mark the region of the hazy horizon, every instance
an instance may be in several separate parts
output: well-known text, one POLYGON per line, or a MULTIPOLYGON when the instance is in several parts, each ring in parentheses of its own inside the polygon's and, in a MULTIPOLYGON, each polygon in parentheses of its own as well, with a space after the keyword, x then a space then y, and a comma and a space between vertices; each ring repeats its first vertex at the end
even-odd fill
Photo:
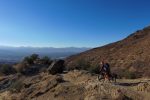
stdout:
POLYGON ((74 46, 70 47, 72 46, 68 47, 56 47, 46 46, 42 47, 44 46, 17 46, 5 45, 0 45, 0 47, 6 47, 19 48, 57 48, 55 49, 60 48, 96 48, 94 47, 72 47, 74 46))
POLYGON ((63 58, 76 54, 83 52, 92 48, 77 48, 73 47, 65 48, 60 48, 44 47, 46 48, 42 47, 38 48, 40 47, 5 47, 1 46, 3 47, 0 46, 0 64, 3 63, 12 63, 17 62, 23 59, 24 57, 29 56, 33 54, 37 54, 42 57, 45 56, 47 56, 54 59, 63 58))

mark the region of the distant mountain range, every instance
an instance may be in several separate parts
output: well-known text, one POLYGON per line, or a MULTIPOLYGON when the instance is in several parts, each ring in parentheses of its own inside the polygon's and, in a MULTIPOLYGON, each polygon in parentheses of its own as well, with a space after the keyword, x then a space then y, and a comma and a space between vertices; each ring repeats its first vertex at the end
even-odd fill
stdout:
POLYGON ((51 58, 62 58, 72 55, 83 52, 90 49, 90 48, 81 47, 83 48, 72 47, 60 48, 46 47, 14 47, 4 46, 0 46, 0 63, 9 62, 14 62, 22 60, 24 57, 30 55, 34 53, 39 54, 41 56, 49 56, 51 58))

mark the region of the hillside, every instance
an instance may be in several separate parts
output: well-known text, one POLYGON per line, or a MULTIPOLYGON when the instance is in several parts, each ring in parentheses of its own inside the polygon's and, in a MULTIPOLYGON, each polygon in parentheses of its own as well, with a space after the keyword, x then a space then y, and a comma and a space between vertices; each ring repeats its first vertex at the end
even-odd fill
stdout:
POLYGON ((81 71, 75 70, 67 73, 59 74, 55 75, 51 75, 47 73, 40 73, 34 76, 30 77, 22 76, 18 75, 1 77, 0 80, 0 100, 149 100, 150 86, 150 80, 145 80, 141 79, 135 80, 122 80, 124 79, 117 80, 117 84, 113 83, 100 81, 97 80, 97 76, 85 71, 81 71), (14 81, 16 80, 16 81, 11 87, 11 92, 9 89, 5 89, 5 86, 14 81))
POLYGON ((90 73, 89 71, 81 70, 74 70, 68 71, 64 70, 65 68, 64 64, 64 60, 56 59, 58 60, 52 60, 46 57, 42 58, 35 54, 32 55, 27 57, 22 61, 12 66, 8 65, 1 65, 0 68, 0 100, 149 100, 150 96, 149 97, 150 89, 150 79, 147 78, 143 79, 144 78, 136 79, 117 79, 117 81, 111 80, 110 81, 102 79, 100 81, 98 78, 98 74, 90 73))
POLYGON ((91 65, 97 65, 100 61, 105 60, 110 63, 111 67, 111 70, 116 73, 121 73, 125 71, 130 71, 128 72, 136 73, 137 77, 150 77, 150 27, 147 27, 143 29, 138 31, 137 31, 126 38, 120 41, 106 45, 101 47, 95 48, 79 54, 71 56, 66 59, 66 64, 68 69, 74 69, 77 65, 78 62, 82 60, 90 62, 91 65))

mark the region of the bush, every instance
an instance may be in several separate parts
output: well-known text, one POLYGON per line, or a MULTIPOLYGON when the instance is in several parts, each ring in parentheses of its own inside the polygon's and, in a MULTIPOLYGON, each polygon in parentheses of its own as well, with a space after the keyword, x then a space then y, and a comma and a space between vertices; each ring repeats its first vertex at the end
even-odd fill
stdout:
POLYGON ((35 62, 29 57, 25 57, 23 61, 24 62, 28 63, 29 64, 33 64, 35 62))
POLYGON ((87 70, 92 73, 99 74, 99 67, 97 66, 92 66, 87 69, 87 70))
POLYGON ((75 68, 81 70, 79 69, 86 70, 91 67, 91 66, 90 62, 82 59, 81 59, 77 61, 75 68))
POLYGON ((136 74, 133 72, 129 72, 126 76, 126 78, 133 79, 137 78, 136 77, 136 74))
POLYGON ((33 54, 30 56, 30 60, 31 59, 34 61, 38 59, 39 57, 39 55, 37 54, 33 54))
POLYGON ((16 70, 10 65, 4 64, 0 66, 0 74, 2 75, 6 75, 15 74, 16 72, 16 70))
POLYGON ((51 64, 51 59, 49 57, 45 56, 40 60, 42 60, 44 64, 51 64))
POLYGON ((133 79, 137 78, 136 74, 137 73, 133 72, 127 70, 123 70, 125 71, 121 71, 123 72, 118 74, 123 78, 123 77, 127 79, 133 79))
POLYGON ((15 71, 19 73, 23 73, 23 71, 28 67, 25 63, 21 62, 23 63, 18 63, 18 64, 14 66, 14 69, 17 70, 15 71))
POLYGON ((9 89, 12 93, 17 92, 15 93, 21 92, 21 90, 24 86, 23 82, 19 81, 14 81, 16 82, 12 83, 9 89))
POLYGON ((20 73, 24 75, 33 75, 42 71, 40 71, 42 68, 43 67, 45 67, 45 68, 43 68, 44 71, 46 70, 44 69, 47 68, 49 65, 50 63, 51 65, 52 60, 46 56, 40 59, 38 55, 36 54, 32 54, 31 56, 25 57, 23 61, 14 66, 14 67, 18 73, 20 73))
POLYGON ((90 65, 92 64, 88 61, 86 61, 82 59, 78 60, 76 67, 76 69, 80 69, 78 70, 82 69, 80 70, 86 70, 92 73, 99 74, 99 68, 98 64, 90 65))
POLYGON ((99 74, 99 69, 96 65, 95 67, 91 67, 87 69, 88 71, 92 73, 99 74))
POLYGON ((39 57, 39 55, 37 54, 32 54, 32 55, 28 57, 28 56, 24 58, 23 62, 25 62, 29 64, 34 64, 34 61, 38 59, 39 57))
POLYGON ((17 73, 21 73, 23 75, 28 75, 28 76, 37 74, 40 70, 41 68, 41 66, 37 65, 26 65, 28 64, 21 62, 23 63, 19 63, 13 67, 16 69, 17 73))

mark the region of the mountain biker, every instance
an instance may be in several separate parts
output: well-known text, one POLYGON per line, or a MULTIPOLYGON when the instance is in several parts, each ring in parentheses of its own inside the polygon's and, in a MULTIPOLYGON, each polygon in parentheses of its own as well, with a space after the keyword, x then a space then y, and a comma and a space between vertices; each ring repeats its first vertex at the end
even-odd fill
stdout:
POLYGON ((110 78, 109 79, 110 75, 110 65, 107 63, 103 61, 100 63, 102 66, 100 69, 100 73, 104 76, 104 78, 109 80, 110 78))

